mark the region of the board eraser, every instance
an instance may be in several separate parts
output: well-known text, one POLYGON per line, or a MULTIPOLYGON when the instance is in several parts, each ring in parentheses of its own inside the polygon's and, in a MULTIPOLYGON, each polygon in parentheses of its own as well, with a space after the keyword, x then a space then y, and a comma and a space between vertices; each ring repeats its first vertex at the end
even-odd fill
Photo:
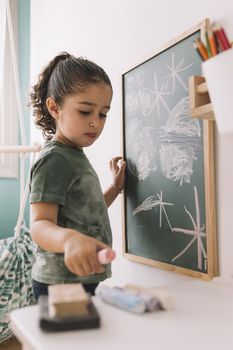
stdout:
POLYGON ((101 264, 106 265, 104 264, 109 264, 113 259, 114 261, 114 259, 116 255, 115 251, 110 248, 107 248, 103 249, 97 252, 98 259, 101 264))
POLYGON ((89 302, 90 298, 88 294, 85 290, 81 283, 76 283, 72 284, 62 284, 50 285, 48 288, 48 303, 49 313, 51 317, 58 316, 75 316, 87 314, 87 306, 89 302))
POLYGON ((49 332, 68 331, 72 330, 91 329, 100 327, 100 317, 96 308, 94 304, 90 298, 87 308, 87 314, 83 315, 68 316, 64 317, 58 316, 51 317, 49 313, 48 306, 48 295, 41 295, 38 300, 39 308, 39 325, 42 330, 49 332))

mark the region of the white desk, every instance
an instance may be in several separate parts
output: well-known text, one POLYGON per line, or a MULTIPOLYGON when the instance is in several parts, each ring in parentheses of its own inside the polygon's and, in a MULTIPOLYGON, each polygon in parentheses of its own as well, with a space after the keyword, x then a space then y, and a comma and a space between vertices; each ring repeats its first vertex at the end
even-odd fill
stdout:
POLYGON ((174 308, 169 311, 163 311, 138 315, 133 314, 106 304, 94 297, 94 302, 101 316, 101 328, 93 330, 72 331, 57 333, 45 333, 38 328, 38 306, 33 306, 13 311, 11 315, 11 327, 23 345, 23 350, 71 350, 75 349, 92 350, 140 350, 144 349, 163 350, 210 350, 233 350, 233 282, 212 281, 208 282, 193 280, 166 287, 174 298, 174 308))

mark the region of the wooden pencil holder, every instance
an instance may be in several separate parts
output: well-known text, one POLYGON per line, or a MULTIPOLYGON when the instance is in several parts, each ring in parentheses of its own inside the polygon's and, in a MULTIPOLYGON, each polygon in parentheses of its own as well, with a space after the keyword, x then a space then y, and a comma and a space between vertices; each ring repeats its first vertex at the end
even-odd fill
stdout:
POLYGON ((191 76, 189 79, 189 87, 190 109, 190 113, 191 117, 196 118, 212 120, 215 120, 213 109, 213 107, 210 99, 206 82, 204 77, 202 76, 191 76))

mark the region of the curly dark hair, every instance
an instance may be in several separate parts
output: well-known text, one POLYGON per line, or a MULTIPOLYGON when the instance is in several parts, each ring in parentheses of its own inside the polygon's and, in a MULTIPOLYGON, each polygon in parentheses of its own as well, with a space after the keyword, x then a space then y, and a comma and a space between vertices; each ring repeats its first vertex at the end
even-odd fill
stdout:
POLYGON ((76 58, 76 57, 66 52, 62 52, 49 62, 49 63, 42 71, 39 75, 37 83, 32 88, 30 94, 30 101, 29 105, 31 105, 33 109, 33 115, 35 118, 35 125, 42 130, 43 136, 46 140, 50 140, 56 131, 56 123, 54 118, 50 114, 46 105, 46 101, 48 97, 52 97, 56 103, 61 107, 66 96, 82 91, 86 86, 92 83, 97 83, 104 82, 112 88, 112 86, 109 78, 105 71, 99 66, 93 62, 81 57, 76 58))

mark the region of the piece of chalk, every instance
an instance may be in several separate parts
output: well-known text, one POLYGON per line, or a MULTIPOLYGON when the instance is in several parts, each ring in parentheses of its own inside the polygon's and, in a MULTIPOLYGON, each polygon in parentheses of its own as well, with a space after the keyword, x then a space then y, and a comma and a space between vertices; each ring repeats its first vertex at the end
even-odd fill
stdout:
POLYGON ((97 252, 99 262, 104 265, 105 264, 107 264, 111 262, 115 258, 116 254, 111 248, 106 248, 104 249, 103 249, 97 252))
MULTIPOLYGON (((171 295, 168 290, 165 289, 160 287, 154 288, 147 288, 135 285, 128 284, 123 287, 127 290, 132 291, 139 293, 139 295, 144 294, 144 293, 151 296, 151 297, 155 297, 158 301, 159 300, 161 307, 165 310, 169 310, 173 308, 173 299, 171 295)), ((152 307, 150 306, 148 309, 149 309, 152 307)))
POLYGON ((144 300, 138 296, 137 296, 122 289, 116 288, 112 288, 107 286, 101 285, 99 285, 95 291, 95 294, 103 301, 116 307, 135 313, 144 313, 146 310, 146 304, 144 300))
POLYGON ((115 288, 126 291, 127 292, 133 295, 135 295, 139 297, 145 302, 146 306, 146 311, 152 312, 153 311, 161 310, 163 309, 159 299, 154 296, 149 294, 149 293, 144 292, 140 292, 134 289, 118 287, 115 287, 115 288))
MULTIPOLYGON (((154 296, 150 295, 149 294, 144 292, 142 293, 135 292, 135 295, 139 296, 141 298, 145 301, 146 305, 146 307, 147 311, 151 311, 149 312, 160 310, 162 309, 162 306, 160 300, 154 296)), ((133 294, 133 291, 129 291, 132 292, 133 294)))

